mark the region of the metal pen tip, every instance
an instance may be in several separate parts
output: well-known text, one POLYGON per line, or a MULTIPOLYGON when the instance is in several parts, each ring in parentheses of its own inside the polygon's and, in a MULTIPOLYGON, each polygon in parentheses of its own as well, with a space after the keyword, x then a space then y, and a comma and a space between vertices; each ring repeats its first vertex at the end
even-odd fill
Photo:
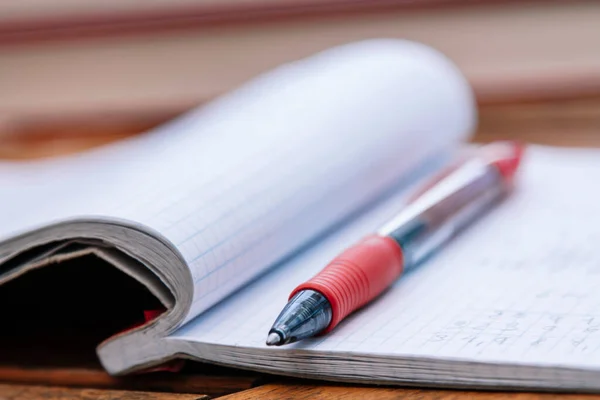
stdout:
POLYGON ((282 339, 280 335, 274 332, 269 334, 267 340, 266 339, 266 344, 269 346, 278 345, 282 344, 282 339))

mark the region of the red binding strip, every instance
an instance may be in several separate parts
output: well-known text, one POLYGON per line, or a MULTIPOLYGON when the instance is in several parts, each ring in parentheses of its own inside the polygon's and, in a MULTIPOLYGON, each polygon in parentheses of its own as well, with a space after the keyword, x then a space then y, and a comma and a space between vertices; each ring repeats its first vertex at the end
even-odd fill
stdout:
MULTIPOLYGON (((179 372, 183 368, 185 364, 185 360, 178 359, 166 362, 162 364, 152 367, 138 371, 137 374, 142 374, 154 372, 179 372)), ((157 318, 167 310, 163 308, 162 309, 146 310, 143 311, 143 321, 138 322, 134 324, 119 333, 123 333, 144 325, 152 321, 157 318)))

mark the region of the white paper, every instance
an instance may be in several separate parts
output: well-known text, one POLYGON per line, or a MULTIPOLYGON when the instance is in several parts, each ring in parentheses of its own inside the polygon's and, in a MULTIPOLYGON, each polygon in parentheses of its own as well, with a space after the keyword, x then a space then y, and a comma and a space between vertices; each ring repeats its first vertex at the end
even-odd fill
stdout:
POLYGON ((33 225, 80 216, 128 220, 147 227, 167 238, 178 250, 189 267, 194 281, 193 303, 189 318, 201 313, 319 234, 380 195, 434 155, 454 149, 467 137, 474 125, 474 102, 468 85, 452 64, 431 49, 410 42, 381 40, 343 46, 265 74, 237 91, 158 130, 150 136, 69 159, 31 166, 31 170, 0 164, 0 179, 11 203, 0 214, 6 222, 0 233, 6 235, 33 225), (25 181, 14 179, 14 173, 28 176, 25 181))
MULTIPOLYGON (((347 364, 343 360, 367 356, 415 357, 425 360, 461 360, 473 362, 503 363, 600 369, 600 190, 600 150, 570 150, 533 147, 528 150, 512 196, 460 235, 433 258, 403 278, 375 302, 347 319, 332 332, 326 336, 279 348, 267 348, 264 344, 268 330, 284 304, 291 289, 317 272, 339 251, 379 225, 401 207, 401 194, 352 222, 335 234, 312 247, 226 302, 188 324, 171 336, 170 341, 218 344, 254 349, 260 354, 279 354, 287 363, 288 372, 309 371, 314 374, 325 370, 339 375, 347 364), (303 363, 294 368, 294 358, 301 355, 303 360, 311 360, 311 355, 327 354, 330 362, 303 363)), ((344 372, 349 375, 369 377, 365 369, 344 372)), ((418 370, 406 371, 404 378, 418 376, 418 370)), ((493 370, 480 370, 481 380, 485 374, 494 374, 493 370)), ((241 363, 262 362, 258 357, 241 363)), ((471 383, 476 382, 476 376, 471 376, 471 383)))

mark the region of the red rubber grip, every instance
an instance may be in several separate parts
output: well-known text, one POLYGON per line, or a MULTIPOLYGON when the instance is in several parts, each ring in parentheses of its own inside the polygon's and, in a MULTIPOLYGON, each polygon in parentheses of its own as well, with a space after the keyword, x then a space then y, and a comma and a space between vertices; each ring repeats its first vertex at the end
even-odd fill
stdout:
POLYGON ((321 334, 327 333, 348 315, 369 302, 379 295, 393 283, 401 274, 403 270, 403 255, 400 246, 390 237, 371 235, 344 251, 315 276, 308 281, 295 288, 290 295, 290 299, 298 292, 302 290, 313 290, 319 292, 327 298, 332 308, 332 319, 329 325, 321 334))

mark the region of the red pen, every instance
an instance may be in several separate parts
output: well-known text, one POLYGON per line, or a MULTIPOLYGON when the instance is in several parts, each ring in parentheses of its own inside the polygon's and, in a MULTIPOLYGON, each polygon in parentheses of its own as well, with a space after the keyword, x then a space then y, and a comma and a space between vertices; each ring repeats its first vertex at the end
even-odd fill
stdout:
POLYGON ((522 146, 513 142, 497 142, 479 147, 471 156, 434 177, 402 211, 375 233, 366 237, 340 254, 316 275, 293 290, 286 305, 274 323, 268 334, 267 345, 282 345, 329 332, 348 315, 376 298, 407 270, 417 265, 509 192, 522 155, 522 146))

